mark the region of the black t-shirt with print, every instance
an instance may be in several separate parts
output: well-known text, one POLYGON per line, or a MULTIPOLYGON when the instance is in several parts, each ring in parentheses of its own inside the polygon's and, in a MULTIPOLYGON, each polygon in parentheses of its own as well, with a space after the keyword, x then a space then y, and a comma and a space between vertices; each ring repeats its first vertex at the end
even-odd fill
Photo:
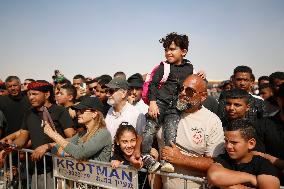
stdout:
MULTIPOLYGON (((35 110, 37 109, 31 108, 33 109, 28 110, 24 117, 24 119, 22 127, 23 130, 27 130, 29 133, 30 138, 32 143, 32 148, 33 150, 42 145, 49 143, 54 142, 52 139, 45 134, 42 127, 41 128, 42 120, 42 112, 35 110)), ((63 107, 56 105, 52 105, 48 110, 55 125, 55 127, 57 131, 61 136, 65 137, 64 132, 64 130, 68 128, 72 128, 73 124, 70 116, 67 110, 63 107)), ((46 157, 46 172, 51 172, 52 170, 52 161, 51 157, 47 156, 46 157)), ((44 165, 43 160, 41 160, 37 162, 37 173, 39 174, 43 174, 44 172, 44 165)), ((34 168, 34 163, 30 161, 29 165, 33 173, 35 171, 34 168)))
MULTIPOLYGON (((254 155, 251 161, 247 163, 244 163, 238 164, 232 159, 231 159, 227 153, 223 154, 222 154, 215 158, 215 162, 219 163, 224 167, 231 170, 244 172, 249 173, 256 176, 264 174, 267 175, 271 175, 277 177, 279 176, 278 171, 271 163, 271 162, 264 158, 263 157, 254 155)), ((249 184, 245 184, 246 186, 250 186, 249 184)))
MULTIPOLYGON (((41 128, 42 120, 42 112, 33 108, 29 110, 28 110, 24 117, 24 119, 22 127, 23 130, 27 130, 29 132, 30 138, 32 142, 32 149, 34 149, 44 144, 53 142, 53 140, 45 134, 42 127, 41 128)), ((63 107, 56 105, 52 105, 48 110, 53 121, 55 125, 55 127, 57 131, 61 136, 65 137, 64 132, 65 129, 73 127, 73 123, 69 114, 67 110, 63 107)))

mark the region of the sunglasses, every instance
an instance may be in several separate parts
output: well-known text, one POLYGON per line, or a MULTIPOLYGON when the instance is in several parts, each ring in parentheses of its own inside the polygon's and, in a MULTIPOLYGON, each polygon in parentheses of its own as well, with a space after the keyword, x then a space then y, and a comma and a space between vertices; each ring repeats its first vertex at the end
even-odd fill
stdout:
POLYGON ((91 91, 96 90, 96 86, 94 87, 89 87, 89 91, 91 91))
POLYGON ((112 95, 120 89, 118 88, 106 88, 105 91, 107 94, 112 95))
POLYGON ((194 89, 190 87, 186 87, 186 89, 183 85, 182 87, 180 87, 179 91, 180 93, 184 91, 187 97, 193 97, 196 93, 200 93, 202 92, 198 92, 194 89))
POLYGON ((78 109, 76 110, 76 114, 84 114, 86 112, 91 112, 96 110, 88 108, 87 108, 85 109, 78 109))

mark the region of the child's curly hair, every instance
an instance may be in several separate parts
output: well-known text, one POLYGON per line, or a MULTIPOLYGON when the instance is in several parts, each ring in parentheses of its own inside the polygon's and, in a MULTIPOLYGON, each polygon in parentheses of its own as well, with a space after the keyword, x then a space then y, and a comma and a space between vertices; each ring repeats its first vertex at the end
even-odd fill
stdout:
POLYGON ((163 43, 163 47, 166 49, 169 48, 172 43, 173 42, 174 42, 176 46, 180 47, 182 49, 186 49, 188 52, 189 40, 187 35, 178 34, 175 32, 174 32, 167 34, 167 35, 158 41, 161 43, 163 43))

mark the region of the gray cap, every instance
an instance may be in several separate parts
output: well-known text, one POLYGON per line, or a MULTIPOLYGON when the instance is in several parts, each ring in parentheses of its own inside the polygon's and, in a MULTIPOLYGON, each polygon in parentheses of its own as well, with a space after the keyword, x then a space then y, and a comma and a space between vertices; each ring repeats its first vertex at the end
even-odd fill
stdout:
POLYGON ((126 80, 122 78, 118 77, 113 78, 108 84, 106 84, 107 87, 117 89, 123 89, 128 90, 128 84, 126 80))

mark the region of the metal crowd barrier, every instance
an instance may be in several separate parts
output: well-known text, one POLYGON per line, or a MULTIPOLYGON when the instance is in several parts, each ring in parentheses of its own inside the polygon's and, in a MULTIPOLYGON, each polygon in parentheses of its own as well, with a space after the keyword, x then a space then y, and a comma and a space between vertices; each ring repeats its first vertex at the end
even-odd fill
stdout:
MULTIPOLYGON (((47 153, 43 158, 43 163, 44 189, 47 189, 47 183, 46 156, 53 156, 53 173, 52 180, 54 185, 50 188, 56 189, 83 188, 87 188, 91 185, 103 188, 109 188, 134 189, 138 189, 138 173, 136 169, 128 166, 122 166, 116 169, 112 169, 109 163, 90 160, 88 161, 78 161, 71 158, 60 158, 47 153), (82 186, 78 187, 79 183, 82 186)), ((34 151, 27 149, 23 149, 18 151, 17 166, 16 165, 17 171, 13 170, 11 152, 9 155, 0 172, 0 189, 17 189, 31 189, 31 176, 29 173, 30 164, 28 155, 34 151), (24 153, 25 157, 25 161, 20 161, 20 152, 24 153), (26 172, 26 173, 25 182, 23 182, 23 173, 26 172), (24 165, 26 169, 20 169, 24 165)), ((157 171, 156 174, 170 178, 179 178, 184 180, 184 188, 187 189, 187 181, 193 181, 201 184, 203 189, 206 189, 206 182, 204 178, 190 176, 174 173, 168 173, 157 171)), ((38 171, 36 166, 37 162, 34 162, 35 168, 34 172, 36 176, 38 171)), ((41 189, 41 187, 38 187, 38 181, 36 178, 35 187, 41 189)), ((146 170, 142 168, 141 172, 146 172, 146 170)), ((284 189, 284 185, 279 188, 284 189)))

